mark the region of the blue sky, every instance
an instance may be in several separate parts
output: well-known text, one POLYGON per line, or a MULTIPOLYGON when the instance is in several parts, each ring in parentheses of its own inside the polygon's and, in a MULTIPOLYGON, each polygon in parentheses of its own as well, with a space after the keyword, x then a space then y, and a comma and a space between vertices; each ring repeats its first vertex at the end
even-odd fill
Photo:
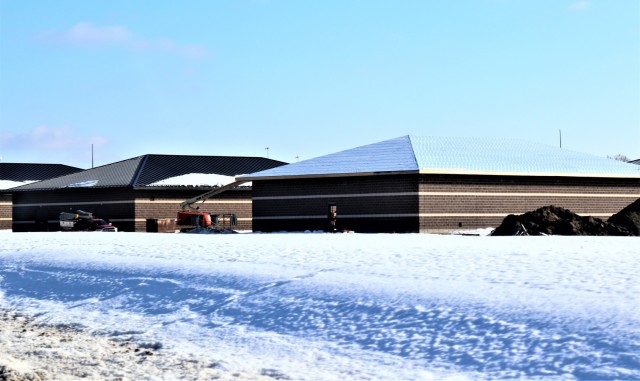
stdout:
POLYGON ((640 3, 636 0, 562 0, 356 1, 233 0, 217 1, 37 1, 1 0, 0 5, 0 156, 3 162, 59 163, 90 168, 92 144, 96 166, 148 153, 173 154, 261 156, 293 162, 405 135, 514 137, 557 146, 561 129, 563 148, 602 156, 623 154, 633 159, 640 158, 640 3))

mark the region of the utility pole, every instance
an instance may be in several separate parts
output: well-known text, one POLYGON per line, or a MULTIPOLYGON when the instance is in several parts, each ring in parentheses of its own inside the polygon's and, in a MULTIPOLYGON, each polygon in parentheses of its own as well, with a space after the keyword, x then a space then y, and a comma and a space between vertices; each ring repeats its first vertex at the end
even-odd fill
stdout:
POLYGON ((271 148, 267 147, 265 149, 267 153, 267 158, 269 158, 269 149, 271 148))
POLYGON ((94 146, 95 145, 91 144, 91 168, 94 168, 94 146))

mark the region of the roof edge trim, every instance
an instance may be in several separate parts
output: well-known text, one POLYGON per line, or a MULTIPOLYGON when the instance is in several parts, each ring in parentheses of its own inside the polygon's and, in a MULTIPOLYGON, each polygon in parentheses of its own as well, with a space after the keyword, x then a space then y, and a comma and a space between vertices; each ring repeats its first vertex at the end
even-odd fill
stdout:
POLYGON ((581 177, 588 178, 617 178, 640 179, 640 174, 636 175, 629 174, 627 175, 618 175, 591 173, 586 173, 582 174, 578 173, 530 172, 502 172, 480 171, 453 169, 431 169, 429 170, 393 171, 387 172, 370 172, 348 173, 326 174, 315 174, 280 176, 259 176, 253 177, 251 176, 235 178, 238 180, 255 181, 253 180, 271 180, 294 179, 321 178, 349 177, 358 176, 400 175, 409 174, 427 174, 450 175, 477 175, 500 176, 516 176, 539 177, 573 177, 577 178, 581 177))
POLYGON ((415 174, 420 173, 416 170, 410 170, 406 171, 400 171, 378 172, 367 172, 345 173, 321 174, 290 175, 274 176, 257 176, 253 177, 249 175, 245 177, 239 177, 235 180, 244 180, 248 181, 263 180, 271 180, 294 179, 321 178, 351 177, 358 176, 358 177, 367 176, 392 175, 396 175, 415 174))
POLYGON ((488 171, 480 171, 457 169, 427 169, 425 170, 419 170, 419 174, 433 174, 456 175, 479 175, 502 176, 518 176, 541 177, 576 177, 599 178, 619 178, 640 179, 640 172, 638 175, 628 174, 621 174, 617 175, 593 173, 571 173, 549 172, 510 172, 488 171))

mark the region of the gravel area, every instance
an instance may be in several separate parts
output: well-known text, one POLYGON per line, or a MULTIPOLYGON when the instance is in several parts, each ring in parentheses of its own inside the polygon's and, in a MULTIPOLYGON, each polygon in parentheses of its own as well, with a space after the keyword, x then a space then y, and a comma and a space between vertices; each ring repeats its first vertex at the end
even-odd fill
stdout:
POLYGON ((127 340, 117 340, 90 334, 74 327, 64 326, 50 326, 38 324, 31 318, 7 311, 0 311, 0 381, 79 380, 206 380, 273 380, 283 377, 274 377, 267 368, 253 373, 236 373, 226 369, 224 363, 196 357, 186 358, 170 353, 155 345, 151 346, 140 345, 127 340))

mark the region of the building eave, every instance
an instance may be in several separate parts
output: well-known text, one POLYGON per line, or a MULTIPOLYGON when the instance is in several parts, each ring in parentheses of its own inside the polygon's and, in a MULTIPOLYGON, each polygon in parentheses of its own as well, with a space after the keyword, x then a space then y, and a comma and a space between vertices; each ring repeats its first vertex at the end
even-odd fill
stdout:
MULTIPOLYGON (((221 187, 219 186, 203 186, 181 185, 167 185, 165 186, 139 186, 133 187, 133 190, 138 191, 146 190, 147 191, 178 191, 191 190, 206 191, 216 189, 221 187)), ((243 186, 241 185, 228 190, 233 191, 250 191, 252 186, 243 186)))
POLYGON ((252 181, 273 180, 306 179, 335 178, 373 176, 394 175, 408 175, 413 174, 436 175, 459 175, 482 176, 500 176, 523 177, 559 177, 582 178, 600 178, 623 179, 640 179, 640 174, 636 175, 632 174, 610 174, 588 173, 543 172, 519 172, 515 171, 511 172, 465 170, 461 169, 424 169, 420 170, 397 171, 379 172, 366 172, 344 173, 320 174, 289 175, 271 176, 244 176, 235 179, 240 180, 252 181))
POLYGON ((561 177, 584 178, 593 178, 640 179, 640 174, 610 174, 588 173, 577 173, 555 172, 519 172, 515 171, 511 172, 489 171, 481 171, 457 169, 424 169, 419 171, 420 174, 456 175, 476 175, 493 176, 544 177, 561 177))
POLYGON ((258 180, 273 180, 296 179, 326 178, 360 177, 369 176, 398 175, 417 174, 418 170, 410 170, 406 171, 391 171, 369 172, 338 173, 322 174, 314 174, 267 176, 245 176, 236 178, 236 180, 254 181, 258 180))

